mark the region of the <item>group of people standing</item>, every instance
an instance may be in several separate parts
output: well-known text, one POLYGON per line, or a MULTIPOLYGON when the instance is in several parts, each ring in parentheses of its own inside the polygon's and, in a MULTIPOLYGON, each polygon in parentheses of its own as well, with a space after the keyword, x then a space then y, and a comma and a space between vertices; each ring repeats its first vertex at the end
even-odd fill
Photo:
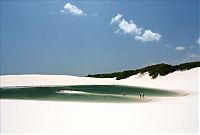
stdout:
POLYGON ((144 98, 144 93, 139 93, 140 98, 144 98))
MULTIPOLYGON (((144 98, 144 93, 139 93, 140 98, 144 98)), ((125 94, 127 93, 123 92, 123 96, 127 95, 125 94)))

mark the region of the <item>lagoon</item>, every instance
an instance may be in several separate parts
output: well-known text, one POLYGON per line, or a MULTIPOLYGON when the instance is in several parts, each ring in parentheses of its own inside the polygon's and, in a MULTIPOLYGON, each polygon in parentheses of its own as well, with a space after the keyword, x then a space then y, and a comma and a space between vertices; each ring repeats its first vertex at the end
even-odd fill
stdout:
POLYGON ((83 102, 92 102, 125 103, 141 103, 149 101, 157 97, 171 97, 180 96, 180 93, 177 92, 158 89, 147 88, 139 87, 128 86, 114 85, 75 85, 73 86, 68 86, 46 87, 27 87, 21 88, 17 87, 9 88, 1 88, 0 91, 0 98, 3 99, 18 99, 48 101, 64 101, 83 102), (144 98, 140 98, 139 94, 144 92, 144 98))

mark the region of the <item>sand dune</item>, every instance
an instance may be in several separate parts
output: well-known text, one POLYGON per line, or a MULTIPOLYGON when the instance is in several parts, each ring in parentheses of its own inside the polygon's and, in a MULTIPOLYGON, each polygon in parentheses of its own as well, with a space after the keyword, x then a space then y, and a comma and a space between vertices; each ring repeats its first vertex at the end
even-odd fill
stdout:
POLYGON ((116 81, 114 78, 109 79, 80 77, 60 75, 17 75, 1 76, 1 87, 28 86, 44 86, 67 85, 99 84, 106 85, 113 84, 138 86, 176 90, 182 90, 190 93, 189 96, 165 98, 165 100, 143 103, 122 104, 100 103, 84 103, 62 102, 39 101, 23 100, 1 100, 1 132, 4 133, 78 133, 82 134, 107 133, 111 134, 142 133, 185 133, 198 134, 198 99, 200 67, 186 71, 178 71, 163 77, 160 76, 153 80, 146 74, 142 76, 140 75, 135 75, 123 80, 116 81))
POLYGON ((99 78, 81 77, 65 75, 6 75, 0 76, 1 82, 1 87, 30 86, 48 86, 79 85, 114 85, 118 84, 122 85, 137 86, 145 87, 158 88, 165 89, 178 90, 197 91, 199 88, 198 82, 199 80, 200 68, 195 68, 190 70, 184 71, 177 71, 173 73, 169 74, 165 76, 159 76, 155 79, 151 79, 151 77, 147 73, 143 75, 140 74, 134 75, 126 79, 120 80, 115 80, 115 78, 99 78))
POLYGON ((1 87, 5 87, 22 86, 51 86, 76 85, 81 85, 100 84, 104 85, 108 84, 108 85, 113 83, 116 80, 113 78, 97 78, 81 77, 65 75, 4 75, 6 76, 1 76, 1 87))

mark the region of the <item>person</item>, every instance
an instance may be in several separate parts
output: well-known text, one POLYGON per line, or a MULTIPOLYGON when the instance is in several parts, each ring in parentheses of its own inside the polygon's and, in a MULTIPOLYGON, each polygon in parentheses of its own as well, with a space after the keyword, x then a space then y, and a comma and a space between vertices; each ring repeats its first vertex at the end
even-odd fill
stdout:
POLYGON ((139 93, 140 99, 141 97, 141 93, 139 93))
POLYGON ((142 93, 142 98, 144 98, 144 93, 142 93))
POLYGON ((124 91, 123 96, 125 96, 125 92, 124 91))

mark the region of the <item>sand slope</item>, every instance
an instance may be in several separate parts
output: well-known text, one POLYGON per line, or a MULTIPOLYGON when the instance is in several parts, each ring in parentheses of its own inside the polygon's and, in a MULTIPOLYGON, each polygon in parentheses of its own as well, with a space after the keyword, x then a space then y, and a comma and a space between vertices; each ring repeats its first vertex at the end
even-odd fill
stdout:
POLYGON ((199 88, 198 84, 199 80, 199 72, 200 68, 196 68, 190 70, 181 72, 179 71, 175 72, 164 77, 158 77, 157 79, 153 80, 146 74, 142 76, 138 75, 132 76, 126 79, 117 81, 113 78, 109 79, 100 79, 94 78, 53 75, 23 75, 1 76, 1 87, 21 86, 62 85, 91 84, 116 84, 125 85, 142 86, 156 88, 161 88, 175 90, 183 90, 192 94, 182 97, 173 97, 146 103, 116 104, 94 103, 84 103, 62 102, 39 101, 23 100, 1 100, 1 132, 6 133, 82 133, 107 133, 111 134, 139 133, 188 133, 197 134, 198 130, 198 92, 199 88))
POLYGON ((115 78, 96 78, 84 77, 80 77, 65 75, 6 75, 0 76, 1 82, 1 87, 25 86, 46 86, 67 85, 88 85, 92 84, 101 85, 111 85, 115 84, 137 86, 146 87, 157 88, 166 89, 179 90, 196 91, 199 89, 198 82, 199 80, 200 68, 195 68, 190 70, 184 71, 177 71, 173 73, 169 74, 165 76, 159 76, 155 79, 151 79, 151 77, 147 73, 143 75, 140 74, 134 75, 126 79, 120 80, 115 80, 115 78))

